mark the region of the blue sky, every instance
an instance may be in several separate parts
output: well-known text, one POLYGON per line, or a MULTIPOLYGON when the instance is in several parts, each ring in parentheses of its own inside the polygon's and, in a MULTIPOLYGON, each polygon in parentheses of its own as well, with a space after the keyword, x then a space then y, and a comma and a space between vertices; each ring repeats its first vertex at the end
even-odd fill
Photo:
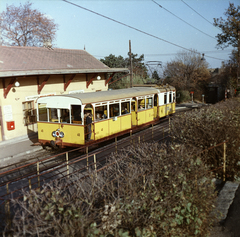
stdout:
MULTIPOLYGON (((129 45, 129 40, 131 40, 132 53, 140 55, 144 54, 145 62, 150 61, 161 61, 164 65, 175 58, 177 53, 182 52, 183 48, 197 50, 200 54, 204 53, 207 61, 212 68, 221 67, 221 60, 228 60, 232 50, 231 46, 223 50, 216 48, 217 41, 214 36, 222 32, 207 21, 213 22, 213 18, 224 17, 224 13, 229 5, 229 0, 155 0, 155 2, 151 0, 67 0, 68 1, 124 24, 134 28, 128 27, 76 6, 72 5, 61 0, 32 0, 33 6, 36 9, 52 18, 59 26, 55 43, 55 47, 70 49, 84 49, 98 59, 103 58, 111 54, 118 56, 128 57, 129 45), (204 20, 201 16, 207 19, 209 21, 204 20), (188 25, 189 24, 195 27, 194 28, 188 25)), ((0 7, 1 11, 6 9, 6 5, 13 4, 17 6, 21 3, 23 4, 28 1, 22 0, 0 0, 0 7)), ((230 0, 235 6, 239 5, 239 0, 230 0)))

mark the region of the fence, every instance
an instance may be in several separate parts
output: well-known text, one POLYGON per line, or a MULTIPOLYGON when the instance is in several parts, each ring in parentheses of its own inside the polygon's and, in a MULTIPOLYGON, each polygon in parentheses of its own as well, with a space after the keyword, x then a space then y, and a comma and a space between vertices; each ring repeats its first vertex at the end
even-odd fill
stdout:
POLYGON ((104 164, 107 156, 114 152, 117 152, 122 149, 131 144, 134 145, 143 142, 153 140, 165 140, 168 136, 170 118, 161 121, 167 121, 167 123, 162 123, 157 126, 150 125, 147 129, 135 133, 131 130, 128 136, 119 140, 120 138, 116 136, 113 143, 100 148, 96 151, 91 152, 92 147, 86 146, 86 147, 65 152, 40 160, 35 161, 25 165, 6 171, 0 173, 0 177, 1 181, 0 186, 0 206, 5 206, 5 210, 4 212, 10 215, 10 199, 22 198, 22 190, 27 191, 40 189, 43 184, 52 180, 58 180, 67 178, 77 173, 81 173, 83 179, 87 177, 89 169, 94 170, 96 174, 104 168, 104 164))
MULTIPOLYGON (((79 181, 86 179, 89 175, 89 170, 92 170, 97 179, 97 173, 102 171, 106 167, 105 165, 106 157, 110 154, 125 148, 126 146, 139 144, 139 143, 152 140, 165 140, 169 134, 169 129, 170 117, 168 124, 157 126, 152 126, 140 133, 133 135, 131 130, 130 132, 130 136, 120 140, 116 136, 113 144, 108 145, 97 150, 97 151, 89 152, 89 146, 85 147, 84 155, 75 157, 71 157, 71 152, 84 152, 78 148, 71 151, 62 153, 55 156, 31 163, 13 170, 20 172, 21 169, 30 169, 29 173, 23 175, 19 178, 14 178, 10 181, 2 182, 0 185, 1 196, 0 197, 0 206, 4 206, 3 210, 9 220, 10 218, 10 199, 22 198, 22 190, 28 191, 33 190, 40 189, 43 184, 52 180, 56 180, 67 179, 76 174, 81 174, 79 181), (56 165, 54 164, 47 168, 39 168, 43 161, 53 161, 57 159, 62 161, 56 165), (18 185, 21 183, 21 187, 18 185)), ((223 182, 226 178, 226 140, 222 143, 218 144, 203 151, 202 152, 213 149, 220 146, 223 146, 223 166, 217 169, 223 169, 223 182)), ((11 171, 8 171, 0 173, 0 177, 11 173, 11 171)), ((145 177, 143 174, 143 184, 145 181, 145 177)))

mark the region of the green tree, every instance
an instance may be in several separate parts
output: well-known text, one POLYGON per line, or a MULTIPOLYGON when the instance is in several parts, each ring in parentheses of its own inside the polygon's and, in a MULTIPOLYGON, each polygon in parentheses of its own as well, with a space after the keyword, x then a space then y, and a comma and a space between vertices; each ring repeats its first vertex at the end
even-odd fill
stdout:
MULTIPOLYGON (((134 83, 139 84, 139 82, 143 82, 147 77, 147 69, 144 63, 144 57, 143 53, 139 58, 137 54, 132 54, 133 75, 133 79, 134 83)), ((106 65, 111 68, 128 68, 130 71, 130 61, 129 57, 124 58, 121 56, 116 57, 115 55, 110 54, 110 55, 99 61, 103 62, 106 65)), ((109 87, 114 89, 121 88, 126 88, 130 86, 130 82, 129 78, 127 78, 119 80, 118 79, 123 77, 125 75, 121 73, 117 73, 119 74, 113 76, 111 80, 110 85, 109 87)))
POLYGON ((128 66, 126 60, 127 59, 125 59, 121 56, 116 57, 115 55, 111 54, 110 55, 105 57, 104 59, 100 59, 100 61, 104 63, 106 65, 111 68, 126 68, 128 66))
POLYGON ((156 70, 154 70, 152 74, 152 79, 156 79, 154 80, 158 81, 160 80, 160 78, 156 70))
POLYGON ((235 7, 233 3, 229 3, 229 7, 226 10, 224 14, 227 18, 226 20, 221 17, 219 18, 214 18, 214 25, 218 27, 222 30, 222 33, 220 33, 216 36, 218 42, 217 46, 223 48, 227 47, 230 45, 234 47, 238 47, 238 33, 240 30, 240 6, 235 7))
POLYGON ((35 46, 40 47, 47 43, 51 44, 55 38, 55 34, 57 30, 58 26, 52 19, 50 19, 44 14, 38 11, 39 10, 32 9, 32 3, 27 2, 24 5, 20 4, 19 8, 13 5, 7 6, 6 11, 3 11, 0 15, 0 25, 2 37, 2 44, 8 45, 23 46, 35 46))

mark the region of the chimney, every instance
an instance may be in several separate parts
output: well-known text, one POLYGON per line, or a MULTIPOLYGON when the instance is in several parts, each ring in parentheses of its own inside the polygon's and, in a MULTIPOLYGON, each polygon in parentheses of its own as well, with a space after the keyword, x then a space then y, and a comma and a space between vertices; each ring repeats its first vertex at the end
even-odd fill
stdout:
POLYGON ((45 41, 44 39, 43 46, 44 47, 50 49, 52 49, 52 43, 51 39, 46 39, 45 41))

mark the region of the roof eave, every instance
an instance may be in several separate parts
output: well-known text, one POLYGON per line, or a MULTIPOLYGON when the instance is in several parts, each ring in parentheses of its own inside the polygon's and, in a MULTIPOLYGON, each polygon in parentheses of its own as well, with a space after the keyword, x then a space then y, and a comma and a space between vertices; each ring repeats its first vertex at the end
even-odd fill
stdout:
POLYGON ((95 73, 113 73, 122 72, 129 73, 129 69, 127 68, 107 68, 105 69, 66 69, 48 70, 33 70, 15 71, 0 71, 0 78, 7 77, 26 76, 41 75, 45 75, 64 74, 76 74, 95 73))

